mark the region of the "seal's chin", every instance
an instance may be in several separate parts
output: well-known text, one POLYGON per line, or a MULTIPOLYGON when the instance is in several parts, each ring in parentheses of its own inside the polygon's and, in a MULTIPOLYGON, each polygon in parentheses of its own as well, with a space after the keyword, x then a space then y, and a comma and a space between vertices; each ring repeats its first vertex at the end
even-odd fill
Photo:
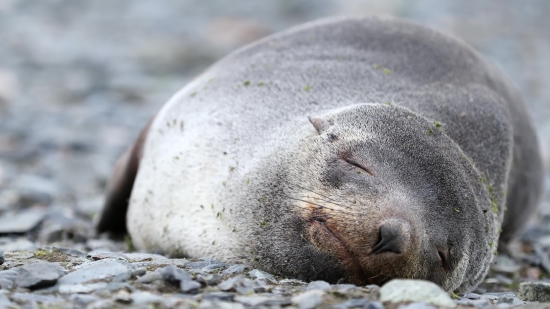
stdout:
POLYGON ((310 239, 313 244, 322 251, 328 253, 337 258, 341 262, 348 273, 347 280, 352 282, 357 285, 363 285, 371 283, 367 278, 358 260, 350 249, 343 238, 338 235, 335 227, 324 219, 317 217, 313 217, 308 223, 308 230, 310 235, 310 239))

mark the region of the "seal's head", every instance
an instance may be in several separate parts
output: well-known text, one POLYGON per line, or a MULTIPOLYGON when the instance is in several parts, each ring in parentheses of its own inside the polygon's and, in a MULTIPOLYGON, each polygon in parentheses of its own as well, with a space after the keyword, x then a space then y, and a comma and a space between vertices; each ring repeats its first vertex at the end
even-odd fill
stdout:
POLYGON ((253 247, 261 265, 271 271, 308 280, 322 279, 334 282, 342 280, 358 284, 381 284, 393 278, 413 278, 433 281, 449 291, 466 291, 477 285, 487 272, 498 239, 498 223, 503 218, 492 207, 490 193, 483 183, 483 178, 457 144, 445 134, 444 126, 416 115, 406 108, 381 104, 362 104, 334 111, 319 117, 310 117, 308 126, 284 153, 279 149, 271 167, 266 169, 262 192, 255 216, 264 223, 253 230, 257 237, 253 247))

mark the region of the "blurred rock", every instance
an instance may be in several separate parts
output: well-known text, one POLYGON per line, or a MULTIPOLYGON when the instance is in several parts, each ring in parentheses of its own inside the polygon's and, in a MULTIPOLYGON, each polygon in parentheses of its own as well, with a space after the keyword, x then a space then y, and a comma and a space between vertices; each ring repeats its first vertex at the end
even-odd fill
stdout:
POLYGON ((524 282, 519 285, 518 297, 522 300, 527 301, 550 302, 550 283, 542 282, 524 282))
POLYGON ((0 234, 19 234, 28 232, 38 226, 38 225, 46 215, 47 211, 39 209, 32 209, 24 211, 17 213, 11 213, 5 214, 0 217, 0 234))
POLYGON ((385 284, 378 290, 379 296, 379 301, 396 303, 403 302, 424 302, 428 304, 445 307, 456 307, 456 303, 451 299, 449 295, 438 286, 431 282, 420 280, 416 280, 394 279, 385 284))
POLYGON ((25 288, 33 289, 37 289, 46 287, 54 285, 61 276, 65 274, 62 267, 55 263, 39 262, 22 266, 19 270, 16 282, 17 286, 25 288))

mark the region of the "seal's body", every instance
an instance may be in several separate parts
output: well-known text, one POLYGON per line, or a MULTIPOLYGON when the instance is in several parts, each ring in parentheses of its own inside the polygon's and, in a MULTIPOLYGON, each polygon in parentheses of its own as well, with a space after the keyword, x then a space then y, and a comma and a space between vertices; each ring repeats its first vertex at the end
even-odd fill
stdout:
POLYGON ((255 264, 267 271, 308 280, 319 279, 336 281, 342 278, 356 284, 381 283, 395 277, 433 280, 448 291, 469 291, 483 279, 496 248, 503 219, 501 240, 509 241, 536 206, 542 185, 542 168, 533 128, 519 94, 473 50, 454 39, 412 23, 393 19, 366 18, 362 19, 334 19, 311 23, 267 38, 242 49, 221 60, 175 95, 157 114, 134 145, 119 162, 109 188, 107 202, 98 227, 100 231, 125 229, 126 198, 130 195, 126 224, 137 248, 193 257, 210 256, 224 261, 255 264))

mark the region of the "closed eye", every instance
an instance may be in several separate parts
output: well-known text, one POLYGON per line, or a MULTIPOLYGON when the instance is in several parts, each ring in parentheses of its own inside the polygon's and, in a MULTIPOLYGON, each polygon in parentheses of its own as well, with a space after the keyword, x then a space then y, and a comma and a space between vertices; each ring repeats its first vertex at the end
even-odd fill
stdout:
POLYGON ((374 176, 373 172, 369 170, 369 169, 365 167, 353 160, 348 158, 344 158, 344 162, 345 161, 349 164, 354 166, 364 171, 369 174, 369 175, 374 176))

